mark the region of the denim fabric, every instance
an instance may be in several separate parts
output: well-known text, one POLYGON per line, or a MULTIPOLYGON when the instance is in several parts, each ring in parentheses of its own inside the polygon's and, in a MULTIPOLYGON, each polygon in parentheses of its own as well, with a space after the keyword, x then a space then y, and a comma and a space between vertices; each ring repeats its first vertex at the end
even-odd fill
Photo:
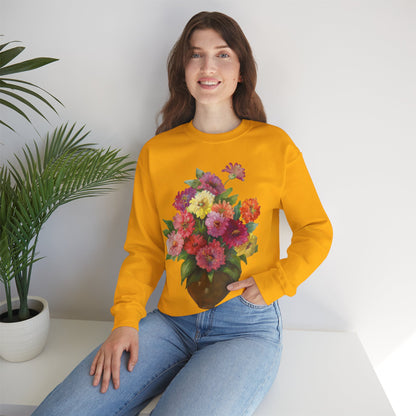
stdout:
POLYGON ((154 416, 244 416, 252 414, 270 387, 277 374, 282 349, 281 338, 281 315, 277 301, 267 306, 254 305, 240 296, 214 308, 198 314, 180 317, 169 316, 157 310, 149 314, 140 322, 138 362, 131 373, 127 371, 128 353, 123 353, 120 380, 120 388, 115 391, 111 385, 105 394, 101 394, 98 387, 93 387, 89 369, 97 350, 93 351, 62 383, 54 389, 32 416, 87 416, 137 415, 154 396, 164 392, 152 414, 154 416))

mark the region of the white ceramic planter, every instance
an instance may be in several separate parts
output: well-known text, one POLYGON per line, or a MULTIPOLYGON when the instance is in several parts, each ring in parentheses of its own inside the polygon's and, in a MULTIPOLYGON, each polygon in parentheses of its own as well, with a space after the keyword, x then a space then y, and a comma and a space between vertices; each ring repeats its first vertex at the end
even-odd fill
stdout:
MULTIPOLYGON (((0 322, 0 356, 7 361, 16 362, 27 361, 37 356, 43 349, 46 343, 49 330, 50 322, 49 308, 46 300, 40 297, 28 296, 28 305, 30 309, 37 310, 39 313, 34 317, 21 322, 7 323, 0 322)), ((6 300, 0 304, 0 314, 7 311, 6 300)), ((17 308, 19 303, 18 298, 13 298, 12 301, 13 308, 17 308)))

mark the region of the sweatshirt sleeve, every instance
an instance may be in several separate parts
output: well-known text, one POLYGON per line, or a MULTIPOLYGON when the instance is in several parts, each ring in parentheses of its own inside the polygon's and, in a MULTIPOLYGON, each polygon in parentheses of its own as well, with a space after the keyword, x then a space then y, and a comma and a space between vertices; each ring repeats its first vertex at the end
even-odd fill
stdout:
POLYGON ((260 291, 267 304, 270 304, 284 295, 293 296, 296 292, 297 287, 318 267, 328 254, 332 241, 332 226, 322 206, 310 176, 305 165, 302 155, 297 149, 292 149, 286 164, 284 185, 280 201, 280 208, 284 210, 287 219, 293 233, 290 246, 287 251, 287 257, 278 261, 275 267, 253 276, 260 291))
POLYGON ((129 326, 138 329, 138 323, 146 314, 145 306, 151 294, 155 288, 164 270, 164 243, 157 209, 153 193, 153 188, 149 171, 149 159, 146 146, 144 146, 139 156, 135 176, 132 205, 128 225, 126 241, 124 247, 128 254, 121 267, 115 292, 114 304, 110 311, 114 317, 114 329, 121 326, 129 326))

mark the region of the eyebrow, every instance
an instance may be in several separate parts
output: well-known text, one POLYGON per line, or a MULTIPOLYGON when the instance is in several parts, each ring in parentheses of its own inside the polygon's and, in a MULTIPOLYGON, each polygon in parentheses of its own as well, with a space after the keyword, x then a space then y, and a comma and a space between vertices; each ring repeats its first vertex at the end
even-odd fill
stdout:
MULTIPOLYGON (((231 49, 228 45, 224 44, 226 45, 217 46, 213 49, 222 49, 227 48, 231 49)), ((202 50, 203 48, 195 46, 191 46, 191 49, 196 50, 202 50)))

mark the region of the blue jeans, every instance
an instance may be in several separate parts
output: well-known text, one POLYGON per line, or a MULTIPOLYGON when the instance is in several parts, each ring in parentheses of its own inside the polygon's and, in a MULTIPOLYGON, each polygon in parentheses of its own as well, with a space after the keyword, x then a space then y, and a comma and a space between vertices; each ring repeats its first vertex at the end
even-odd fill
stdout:
POLYGON ((281 315, 277 301, 267 306, 254 305, 245 300, 241 295, 214 308, 198 314, 179 317, 168 316, 156 310, 140 321, 138 362, 131 373, 127 371, 128 353, 123 353, 120 380, 120 389, 114 390, 111 384, 106 394, 101 394, 98 387, 93 387, 89 369, 98 348, 81 362, 65 380, 55 388, 33 414, 33 416, 84 416, 137 415, 154 396, 164 392, 152 414, 154 416, 244 416, 252 414, 274 381, 279 367, 281 352, 281 315))

